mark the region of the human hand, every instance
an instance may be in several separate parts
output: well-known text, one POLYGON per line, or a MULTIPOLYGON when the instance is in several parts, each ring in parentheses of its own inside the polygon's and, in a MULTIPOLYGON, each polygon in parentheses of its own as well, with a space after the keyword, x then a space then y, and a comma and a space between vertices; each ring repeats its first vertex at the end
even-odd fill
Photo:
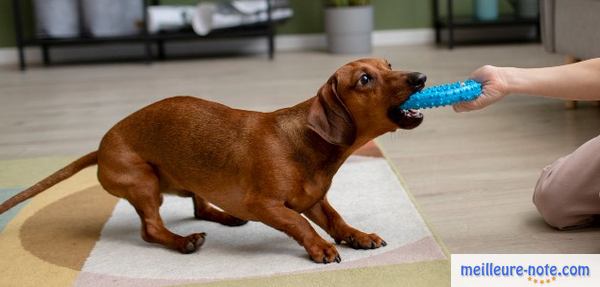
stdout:
POLYGON ((488 106, 500 100, 508 94, 508 89, 506 81, 505 72, 504 68, 487 65, 479 68, 471 74, 470 78, 482 84, 482 94, 475 100, 468 102, 459 103, 453 106, 453 109, 457 112, 461 112, 478 110, 488 106))

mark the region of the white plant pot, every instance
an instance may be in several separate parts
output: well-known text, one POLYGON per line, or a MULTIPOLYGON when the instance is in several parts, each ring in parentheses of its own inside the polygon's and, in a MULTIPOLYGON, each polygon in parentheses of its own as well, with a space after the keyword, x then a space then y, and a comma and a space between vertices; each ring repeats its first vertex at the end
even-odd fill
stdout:
POLYGON ((95 37, 109 37, 135 35, 141 32, 143 16, 143 2, 139 0, 80 0, 82 7, 83 23, 84 31, 88 34, 95 37))
POLYGON ((79 22, 79 8, 78 0, 34 0, 33 3, 35 11, 36 27, 36 33, 38 37, 45 38, 63 38, 76 37, 80 35, 79 22))
POLYGON ((325 29, 327 36, 328 51, 332 53, 343 54, 371 54, 372 46, 371 40, 373 27, 373 8, 370 4, 365 6, 343 7, 334 7, 326 8, 325 13, 325 29))

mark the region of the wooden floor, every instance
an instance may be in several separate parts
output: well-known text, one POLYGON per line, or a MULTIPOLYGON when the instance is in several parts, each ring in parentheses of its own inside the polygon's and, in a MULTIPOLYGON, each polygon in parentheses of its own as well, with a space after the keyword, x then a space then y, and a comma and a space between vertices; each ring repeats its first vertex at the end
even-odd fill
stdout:
MULTIPOLYGON (((545 225, 531 201, 532 191, 541 169, 557 158, 571 151, 600 132, 600 109, 591 105, 582 105, 578 110, 566 111, 561 102, 533 97, 513 96, 484 111, 456 115, 451 109, 427 110, 424 123, 416 130, 398 132, 381 137, 379 141, 397 166, 433 228, 453 253, 600 253, 600 228, 558 233, 545 225)), ((119 64, 58 66, 47 69, 35 67, 26 73, 20 73, 13 67, 0 67, 0 159, 24 158, 45 155, 76 155, 95 149, 102 134, 118 120, 144 105, 168 96, 186 94, 199 96, 237 107, 266 111, 293 104, 313 95, 317 89, 338 66, 357 57, 329 55, 321 52, 290 52, 278 54, 276 60, 271 62, 262 56, 163 62, 149 66, 135 63, 119 64)), ((461 47, 452 51, 426 46, 385 47, 376 49, 374 55, 388 58, 394 67, 426 73, 433 84, 463 79, 474 69, 483 64, 529 67, 561 64, 563 57, 546 54, 539 45, 461 47)))

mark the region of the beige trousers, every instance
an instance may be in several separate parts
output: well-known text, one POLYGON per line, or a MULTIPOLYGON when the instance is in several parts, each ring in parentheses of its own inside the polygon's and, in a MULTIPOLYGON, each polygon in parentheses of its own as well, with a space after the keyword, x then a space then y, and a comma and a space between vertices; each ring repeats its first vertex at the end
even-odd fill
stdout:
POLYGON ((586 226, 592 222, 596 215, 600 215, 600 135, 584 144, 572 153, 559 159, 550 165, 544 168, 535 188, 533 201, 538 210, 548 224, 559 229, 568 229, 586 226))

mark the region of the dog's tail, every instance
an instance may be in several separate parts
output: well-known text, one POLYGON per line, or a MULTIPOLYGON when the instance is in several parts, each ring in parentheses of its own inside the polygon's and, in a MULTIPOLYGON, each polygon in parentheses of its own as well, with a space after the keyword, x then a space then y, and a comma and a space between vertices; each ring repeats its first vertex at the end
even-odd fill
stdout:
POLYGON ((12 197, 0 205, 0 214, 2 214, 11 208, 20 203, 38 194, 75 174, 81 170, 89 166, 97 164, 97 151, 94 151, 78 159, 40 181, 34 185, 12 197))

